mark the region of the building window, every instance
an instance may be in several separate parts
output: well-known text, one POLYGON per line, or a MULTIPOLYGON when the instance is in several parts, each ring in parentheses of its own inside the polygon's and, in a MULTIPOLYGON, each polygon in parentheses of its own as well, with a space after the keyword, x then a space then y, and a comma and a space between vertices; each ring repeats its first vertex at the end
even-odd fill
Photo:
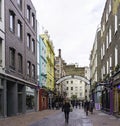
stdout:
POLYGON ((0 21, 2 17, 2 8, 1 10, 2 6, 2 1, 0 0, 0 21))
POLYGON ((82 93, 80 93, 80 97, 82 97, 82 93))
POLYGON ((71 90, 73 90, 73 87, 71 87, 71 90))
POLYGON ((108 32, 106 35, 106 49, 107 49, 109 44, 108 37, 108 32))
POLYGON ((78 91, 78 87, 75 87, 75 91, 78 91))
POLYGON ((111 11, 111 0, 109 2, 109 15, 111 11))
POLYGON ((35 16, 32 12, 32 27, 35 28, 35 16))
POLYGON ((105 75, 105 66, 103 66, 103 75, 105 75))
POLYGON ((107 60, 107 75, 109 72, 109 62, 107 60))
POLYGON ((14 32, 15 28, 15 13, 12 11, 10 11, 10 18, 9 16, 10 20, 9 18, 10 30, 12 32, 14 32))
POLYGON ((32 39, 32 43, 31 50, 32 48, 32 53, 35 53, 35 43, 34 39, 32 39))
POLYGON ((22 10, 22 0, 17 0, 18 7, 22 10))
POLYGON ((117 27, 117 18, 118 18, 116 14, 115 15, 115 34, 118 28, 117 27))
POLYGON ((10 48, 10 54, 9 52, 10 56, 10 67, 13 69, 15 69, 15 49, 14 48, 10 48))
POLYGON ((101 60, 103 57, 103 48, 101 46, 101 60))
POLYGON ((31 64, 29 60, 27 63, 27 76, 31 77, 30 76, 30 64, 31 64))
POLYGON ((106 23, 108 20, 108 10, 106 10, 106 23))
POLYGON ((21 74, 22 72, 23 68, 22 70, 23 66, 23 59, 21 54, 18 54, 18 70, 21 74))
POLYGON ((22 25, 21 21, 18 20, 18 38, 21 39, 22 39, 22 25))
POLYGON ((103 57, 105 54, 105 44, 103 42, 103 57))
POLYGON ((35 65, 32 65, 32 78, 35 78, 35 65))
POLYGON ((31 35, 29 34, 27 34, 27 48, 30 49, 30 41, 31 35))
POLYGON ((69 87, 67 87, 66 90, 69 90, 69 87))
POLYGON ((109 45, 111 43, 112 39, 112 37, 111 26, 109 28, 109 45))
POLYGON ((116 45, 115 50, 115 67, 118 63, 118 49, 116 45))
POLYGON ((71 84, 73 84, 73 81, 71 81, 71 84))
POLYGON ((27 18, 30 23, 30 6, 28 4, 27 9, 27 18))

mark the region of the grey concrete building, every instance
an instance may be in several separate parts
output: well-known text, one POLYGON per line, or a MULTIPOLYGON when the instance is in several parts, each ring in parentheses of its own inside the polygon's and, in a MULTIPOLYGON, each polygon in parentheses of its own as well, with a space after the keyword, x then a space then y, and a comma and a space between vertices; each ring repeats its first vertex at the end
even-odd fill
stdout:
POLYGON ((0 92, 3 103, 0 105, 1 111, 1 116, 4 117, 15 115, 22 113, 26 113, 28 111, 35 111, 36 109, 36 99, 37 95, 36 91, 37 83, 37 55, 36 28, 36 11, 31 1, 32 0, 0 0, 0 3, 4 1, 4 8, 2 8, 2 12, 4 12, 5 18, 4 16, 5 24, 5 36, 4 43, 0 43, 0 52, 2 52, 1 56, 0 54, 0 59, 1 57, 3 62, 4 61, 0 67, 0 83, 2 86, 2 88, 0 88, 0 92), (1 45, 4 44, 5 42, 5 46, 3 45, 1 45))

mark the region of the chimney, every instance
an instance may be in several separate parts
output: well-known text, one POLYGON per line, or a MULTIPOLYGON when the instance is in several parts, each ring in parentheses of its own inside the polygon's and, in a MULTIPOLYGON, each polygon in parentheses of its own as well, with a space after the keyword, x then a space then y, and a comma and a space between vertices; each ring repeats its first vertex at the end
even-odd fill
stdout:
POLYGON ((61 59, 61 49, 59 49, 59 56, 61 59))

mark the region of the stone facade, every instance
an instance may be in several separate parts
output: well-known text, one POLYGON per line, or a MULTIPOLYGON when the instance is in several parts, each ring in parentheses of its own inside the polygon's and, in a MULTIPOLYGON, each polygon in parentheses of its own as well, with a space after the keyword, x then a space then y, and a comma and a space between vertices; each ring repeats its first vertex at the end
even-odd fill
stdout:
MULTIPOLYGON (((101 106, 103 110, 110 112, 110 114, 114 114, 119 115, 120 111, 120 93, 119 82, 120 82, 118 78, 119 78, 120 57, 120 45, 119 41, 120 33, 119 25, 120 21, 120 2, 119 0, 113 1, 115 0, 107 0, 104 8, 101 20, 101 31, 100 44, 101 45, 96 48, 98 49, 100 48, 99 52, 96 52, 96 55, 100 55, 100 59, 99 62, 101 63, 96 65, 100 68, 96 71, 101 74, 99 74, 99 75, 94 89, 96 90, 99 86, 103 89, 101 90, 100 90, 102 94, 101 95, 101 99, 102 106, 101 106)), ((93 63, 92 65, 94 65, 93 63)))

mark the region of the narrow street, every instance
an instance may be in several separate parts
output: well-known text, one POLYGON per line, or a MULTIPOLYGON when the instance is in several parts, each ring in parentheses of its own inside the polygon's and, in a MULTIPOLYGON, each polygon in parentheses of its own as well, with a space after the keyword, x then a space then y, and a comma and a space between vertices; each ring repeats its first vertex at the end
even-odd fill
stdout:
POLYGON ((83 109, 78 109, 74 108, 73 112, 70 112, 69 123, 65 123, 64 117, 64 113, 59 110, 46 110, 37 112, 33 112, 25 114, 7 118, 4 118, 0 120, 0 126, 120 126, 120 118, 118 118, 114 116, 108 114, 102 113, 104 112, 94 110, 94 112, 93 114, 89 113, 88 116, 86 116, 83 109))
POLYGON ((45 118, 42 120, 36 122, 30 125, 31 126, 93 126, 90 119, 88 119, 90 118, 86 116, 83 110, 84 109, 74 109, 74 111, 72 112, 70 112, 69 123, 67 123, 69 124, 65 123, 64 114, 64 112, 59 112, 59 113, 52 116, 49 116, 45 118))
POLYGON ((76 108, 72 111, 74 112, 70 112, 69 123, 65 123, 64 114, 64 113, 60 111, 61 112, 54 114, 56 115, 48 116, 46 117, 41 120, 40 120, 29 125, 30 126, 114 126, 112 125, 116 126, 119 126, 120 124, 120 118, 117 118, 113 116, 106 114, 100 111, 95 111, 94 114, 89 113, 89 114, 87 117, 83 109, 76 109, 76 108))

